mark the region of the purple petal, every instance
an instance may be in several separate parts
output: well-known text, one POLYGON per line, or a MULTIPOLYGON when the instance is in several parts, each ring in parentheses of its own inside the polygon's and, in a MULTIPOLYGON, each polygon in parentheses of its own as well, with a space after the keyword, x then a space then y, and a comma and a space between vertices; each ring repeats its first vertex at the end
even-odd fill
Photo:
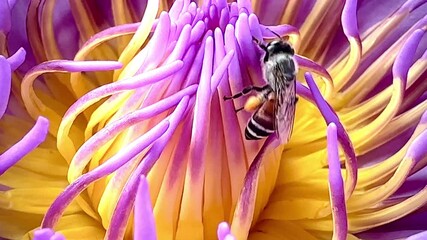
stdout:
POLYGON ((227 234, 224 239, 225 240, 236 240, 236 238, 231 234, 227 234))
POLYGON ((94 103, 102 98, 125 90, 129 90, 139 88, 153 83, 164 79, 175 73, 181 69, 183 65, 182 61, 178 60, 168 65, 160 67, 151 71, 142 73, 134 76, 130 78, 104 85, 89 92, 77 100, 67 111, 64 116, 64 118, 74 116, 76 112, 80 113, 83 109, 80 109, 81 106, 90 104, 94 103))
POLYGON ((7 60, 10 65, 11 70, 14 71, 25 61, 26 53, 25 49, 21 47, 11 56, 7 59, 7 60))
POLYGON ((191 31, 191 37, 189 41, 190 42, 189 45, 191 45, 195 43, 195 42, 200 40, 200 39, 203 35, 206 29, 206 26, 203 21, 198 21, 194 26, 191 31))
POLYGON ((66 238, 61 234, 57 232, 51 237, 50 238, 49 240, 66 240, 66 238))
POLYGON ((403 230, 399 231, 399 230, 390 229, 389 231, 379 232, 370 232, 357 234, 357 235, 360 239, 367 240, 379 240, 404 239, 408 240, 406 237, 422 232, 422 230, 403 230))
POLYGON ((112 216, 111 222, 106 234, 106 239, 121 239, 123 238, 129 216, 134 204, 139 178, 143 174, 147 174, 160 156, 163 150, 175 131, 178 125, 181 121, 187 108, 189 100, 188 97, 184 97, 175 110, 170 116, 170 126, 162 137, 158 138, 153 144, 153 145, 144 157, 142 161, 131 175, 123 189, 112 216))
POLYGON ((48 228, 42 228, 44 229, 39 229, 34 232, 34 240, 49 240, 55 233, 52 229, 48 228))
POLYGON ((222 240, 226 238, 225 237, 230 233, 230 228, 228 223, 226 222, 222 222, 218 225, 217 232, 217 236, 218 240, 222 240))
POLYGON ((9 4, 9 8, 12 9, 13 9, 16 3, 16 0, 8 0, 9 4))
POLYGON ((325 82, 328 83, 333 86, 332 78, 327 70, 321 65, 315 62, 310 59, 299 55, 297 54, 294 56, 299 66, 317 74, 324 77, 329 81, 325 82))
POLYGON ((49 121, 43 117, 39 117, 36 123, 32 129, 17 143, 4 152, 0 157, 0 176, 8 169, 14 165, 26 155, 33 150, 43 142, 44 142, 48 133, 49 125, 49 121))
POLYGON ((148 183, 146 178, 143 174, 139 179, 139 184, 135 201, 134 216, 134 240, 157 240, 156 233, 155 220, 151 203, 148 183))
POLYGON ((271 32, 274 32, 278 34, 278 35, 283 36, 293 34, 295 34, 299 35, 300 34, 298 28, 295 27, 291 25, 286 24, 282 24, 284 25, 270 26, 261 25, 262 33, 263 37, 267 39, 273 39, 278 37, 271 32))
POLYGON ((354 189, 357 182, 357 158, 351 141, 346 131, 335 112, 334 112, 332 108, 323 98, 321 94, 310 73, 305 73, 305 78, 309 87, 316 104, 325 120, 327 124, 334 122, 337 127, 338 131, 338 138, 343 149, 347 157, 346 165, 348 173, 346 180, 346 200, 350 197, 354 189))
POLYGON ((359 33, 357 19, 356 13, 357 9, 357 0, 346 0, 343 11, 342 10, 341 21, 343 26, 343 30, 346 36, 349 36, 356 39, 360 41, 359 37, 359 33))
POLYGON ((176 0, 173 4, 170 10, 169 9, 169 14, 170 16, 174 21, 177 20, 183 8, 184 2, 184 0, 176 0))
POLYGON ((297 82, 296 85, 296 91, 298 95, 302 97, 308 101, 309 101, 314 104, 315 104, 314 98, 313 97, 310 91, 311 90, 302 84, 303 83, 297 82))
POLYGON ((410 159, 415 163, 417 163, 423 159, 427 154, 427 130, 425 130, 418 136, 415 139, 411 144, 408 149, 405 157, 410 159))
POLYGON ((167 64, 175 60, 183 59, 182 58, 189 46, 192 27, 191 26, 191 25, 186 24, 183 28, 180 34, 177 42, 176 45, 173 50, 169 55, 166 61, 165 60, 165 64, 167 64))
POLYGON ((56 224, 68 205, 72 202, 74 198, 84 190, 91 183, 107 175, 112 173, 121 167, 131 159, 137 155, 157 139, 165 133, 169 125, 169 121, 163 121, 139 138, 134 141, 128 146, 120 151, 103 164, 91 171, 81 176, 75 181, 70 184, 66 188, 55 200, 49 208, 44 217, 42 224, 42 228, 53 228, 56 224))
POLYGON ((250 14, 249 17, 249 25, 251 33, 251 35, 257 39, 262 40, 263 37, 262 26, 260 25, 258 17, 254 14, 250 14))
POLYGON ((423 231, 423 232, 413 235, 407 238, 406 240, 423 240, 427 239, 427 231, 423 231))
POLYGON ((88 41, 85 42, 81 48, 91 48, 96 46, 102 43, 100 40, 101 38, 103 41, 114 38, 120 35, 124 35, 129 34, 136 32, 139 27, 141 23, 137 22, 138 23, 125 24, 109 28, 97 33, 91 37, 88 41))
POLYGON ((3 116, 6 111, 8 104, 10 95, 11 87, 11 68, 7 60, 1 54, 0 56, 0 118, 3 116))
POLYGON ((405 87, 403 89, 407 88, 406 87, 406 81, 409 70, 409 69, 413 63, 413 59, 417 48, 425 32, 424 30, 419 29, 413 32, 410 36, 405 42, 403 46, 399 52, 395 61, 393 65, 393 75, 396 79, 396 77, 401 80, 405 83, 405 87))
POLYGON ((123 130, 132 126, 146 119, 150 118, 159 114, 178 104, 181 99, 185 96, 192 96, 197 89, 197 85, 192 85, 174 94, 151 105, 137 110, 127 114, 112 122, 107 125, 85 142, 79 149, 73 158, 73 159, 69 166, 74 168, 75 172, 81 172, 90 160, 91 155, 102 146, 109 141, 123 130))
POLYGON ((334 230, 333 233, 333 239, 341 239, 346 240, 348 228, 346 208, 345 204, 344 187, 343 179, 341 175, 341 169, 338 148, 337 132, 337 128, 334 123, 330 123, 327 128, 327 148, 329 168, 329 180, 330 196, 334 230))
POLYGON ((230 13, 228 8, 225 8, 221 10, 219 24, 221 30, 225 32, 226 26, 229 22, 230 13))
POLYGON ((9 32, 11 28, 11 12, 10 10, 8 1, 3 0, 1 1, 0 2, 0 33, 4 33, 5 34, 9 33, 9 32))
POLYGON ((238 8, 240 9, 244 9, 248 11, 248 13, 253 13, 251 1, 249 0, 237 0, 238 8))
POLYGON ((264 143, 257 155, 252 162, 246 175, 244 181, 244 185, 237 204, 234 214, 233 218, 232 227, 238 225, 239 230, 240 238, 247 238, 252 222, 254 212, 259 174, 260 174, 261 165, 264 154, 270 149, 275 149, 278 145, 278 141, 275 141, 275 137, 270 136, 264 143))
POLYGON ((401 7, 398 11, 399 13, 402 12, 411 12, 413 11, 422 5, 426 3, 426 1, 424 0, 407 0, 401 7))
POLYGON ((229 66, 234 55, 234 50, 232 50, 227 53, 227 54, 223 59, 213 74, 211 78, 211 91, 214 92, 217 88, 226 72, 229 66))

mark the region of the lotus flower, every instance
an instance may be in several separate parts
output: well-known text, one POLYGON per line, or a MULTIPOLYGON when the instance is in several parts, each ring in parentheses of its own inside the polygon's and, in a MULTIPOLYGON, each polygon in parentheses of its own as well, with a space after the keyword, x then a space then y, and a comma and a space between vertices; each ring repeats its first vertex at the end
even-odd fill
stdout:
POLYGON ((387 6, 377 1, 257 1, 241 0, 229 3, 224 0, 193 2, 189 0, 163 1, 0 1, 0 147, 0 238, 65 239, 338 239, 389 239, 407 237, 420 240, 424 237, 427 195, 425 169, 427 157, 426 42, 424 37, 426 22, 424 1, 390 1, 387 6), (222 98, 238 92, 248 85, 265 86, 261 59, 264 53, 252 39, 268 42, 278 37, 289 40, 296 50, 295 59, 299 67, 297 87, 298 100, 292 137, 288 143, 281 145, 274 134, 264 140, 249 141, 244 138, 244 129, 252 113, 234 111, 245 104, 247 97, 225 102, 222 98))

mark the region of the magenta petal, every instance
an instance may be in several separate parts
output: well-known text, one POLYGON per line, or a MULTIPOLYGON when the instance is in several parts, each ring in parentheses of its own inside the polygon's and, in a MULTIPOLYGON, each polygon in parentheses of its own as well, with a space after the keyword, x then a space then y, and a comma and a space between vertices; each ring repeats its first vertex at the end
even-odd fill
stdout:
POLYGON ((6 111, 9 100, 11 88, 11 68, 7 60, 1 55, 0 56, 0 118, 3 116, 6 111))
POLYGON ((148 183, 146 178, 143 174, 140 178, 139 184, 135 201, 134 214, 134 240, 153 240, 157 239, 156 234, 155 220, 154 218, 153 211, 151 203, 148 183))
POLYGON ((17 143, 4 152, 0 157, 0 174, 1 176, 4 172, 15 164, 26 155, 33 150, 38 146, 45 140, 48 133, 49 123, 47 119, 43 117, 39 117, 36 123, 32 129, 17 143))
POLYGON ((341 175, 341 169, 338 150, 337 129, 336 125, 333 123, 329 123, 327 130, 327 148, 329 168, 329 180, 330 196, 333 221, 334 228, 333 239, 341 240, 341 239, 345 240, 347 236, 348 227, 345 201, 344 190, 344 186, 343 179, 341 175))

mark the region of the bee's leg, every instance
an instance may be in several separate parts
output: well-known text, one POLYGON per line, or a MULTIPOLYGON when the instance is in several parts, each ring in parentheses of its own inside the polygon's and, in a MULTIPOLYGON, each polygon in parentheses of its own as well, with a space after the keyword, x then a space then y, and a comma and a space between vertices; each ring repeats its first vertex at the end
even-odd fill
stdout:
POLYGON ((253 86, 253 85, 246 87, 240 92, 234 95, 230 96, 224 96, 223 99, 226 100, 235 99, 245 95, 251 92, 252 91, 262 92, 263 91, 266 89, 270 88, 270 86, 268 84, 262 87, 253 86))
POLYGON ((268 28, 265 28, 268 30, 272 33, 279 39, 281 39, 281 36, 275 32, 268 28))
POLYGON ((240 107, 242 108, 235 109, 235 113, 237 113, 242 110, 244 109, 244 107, 240 107))
POLYGON ((256 38, 252 36, 252 40, 262 49, 265 51, 267 51, 267 48, 261 41, 256 38))
POLYGON ((299 99, 299 97, 295 97, 294 104, 298 104, 297 103, 299 99))

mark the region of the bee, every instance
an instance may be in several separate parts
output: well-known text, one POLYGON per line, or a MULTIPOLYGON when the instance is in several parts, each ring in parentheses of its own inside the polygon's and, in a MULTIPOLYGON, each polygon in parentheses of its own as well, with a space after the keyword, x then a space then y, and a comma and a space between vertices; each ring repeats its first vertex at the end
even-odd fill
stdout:
POLYGON ((224 96, 224 100, 236 99, 253 91, 259 93, 255 96, 250 96, 242 108, 235 109, 236 113, 243 109, 250 112, 254 112, 249 120, 245 129, 245 138, 248 140, 256 140, 264 138, 274 133, 276 133, 281 143, 286 143, 289 141, 293 128, 296 104, 298 100, 296 96, 296 76, 298 68, 294 57, 295 51, 289 42, 283 39, 277 34, 273 32, 280 39, 269 42, 266 46, 253 37, 254 42, 264 51, 263 64, 264 77, 268 84, 261 87, 251 85, 245 88, 240 92, 231 96, 224 96))

